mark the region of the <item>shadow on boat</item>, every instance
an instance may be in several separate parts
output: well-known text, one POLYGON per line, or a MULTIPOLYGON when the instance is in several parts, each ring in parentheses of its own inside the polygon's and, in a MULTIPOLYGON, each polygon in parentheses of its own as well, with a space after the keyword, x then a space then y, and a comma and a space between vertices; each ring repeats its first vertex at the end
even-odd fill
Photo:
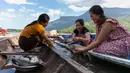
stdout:
MULTIPOLYGON (((88 56, 81 54, 73 54, 68 50, 61 46, 57 44, 55 44, 55 48, 51 50, 52 49, 43 48, 43 50, 42 55, 38 58, 43 59, 41 60, 47 64, 43 67, 44 66, 41 66, 29 72, 25 72, 16 70, 15 73, 130 73, 130 69, 119 65, 108 62, 105 61, 94 57, 95 56, 91 56, 91 61, 88 56)), ((12 37, 14 38, 12 38, 13 42, 11 42, 10 44, 9 39, 3 40, 4 41, 0 42, 0 46, 2 50, 6 50, 9 51, 14 50, 12 51, 17 50, 15 49, 19 46, 15 47, 14 45, 18 45, 16 44, 17 40, 15 39, 15 42, 14 39, 15 38, 16 38, 17 37, 12 37)))
POLYGON ((43 72, 45 68, 42 66, 39 67, 29 72, 24 72, 16 70, 15 73, 43 73, 43 72))

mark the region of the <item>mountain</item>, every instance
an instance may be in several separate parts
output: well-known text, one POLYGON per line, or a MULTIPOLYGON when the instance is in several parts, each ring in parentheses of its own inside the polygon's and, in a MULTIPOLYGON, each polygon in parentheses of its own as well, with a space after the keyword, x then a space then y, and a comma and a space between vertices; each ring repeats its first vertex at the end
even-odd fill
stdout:
MULTIPOLYGON (((49 23, 48 27, 45 29, 50 30, 54 29, 58 30, 70 27, 71 26, 75 23, 75 20, 79 18, 83 18, 86 22, 89 21, 90 21, 89 12, 88 10, 87 12, 86 12, 83 14, 79 16, 62 16, 58 19, 49 23)), ((120 18, 118 17, 126 16, 130 16, 130 8, 104 8, 105 15, 109 17, 120 18)))
MULTIPOLYGON (((130 24, 129 26, 130 22, 130 16, 120 16, 122 17, 118 17, 117 19, 120 23, 121 24, 127 29, 130 31, 130 24)), ((95 33, 96 32, 95 25, 94 26, 92 22, 85 22, 85 25, 84 26, 88 28, 90 33, 95 33)), ((73 33, 74 28, 75 30, 75 25, 73 25, 69 27, 61 30, 58 30, 59 33, 73 33)))
POLYGON ((21 29, 7 29, 9 33, 10 32, 21 32, 23 30, 21 29))

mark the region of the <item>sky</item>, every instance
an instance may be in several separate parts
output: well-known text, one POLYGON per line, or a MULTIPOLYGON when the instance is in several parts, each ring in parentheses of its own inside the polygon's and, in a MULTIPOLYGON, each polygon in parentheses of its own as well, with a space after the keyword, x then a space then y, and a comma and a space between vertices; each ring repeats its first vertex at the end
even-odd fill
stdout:
POLYGON ((126 8, 130 8, 130 0, 0 0, 0 26, 4 28, 22 29, 28 24, 37 19, 40 14, 45 13, 49 15, 50 17, 50 21, 53 21, 60 18, 60 16, 78 16, 82 14, 88 10, 90 10, 88 9, 94 5, 101 5, 103 7, 114 8, 112 7, 126 8))

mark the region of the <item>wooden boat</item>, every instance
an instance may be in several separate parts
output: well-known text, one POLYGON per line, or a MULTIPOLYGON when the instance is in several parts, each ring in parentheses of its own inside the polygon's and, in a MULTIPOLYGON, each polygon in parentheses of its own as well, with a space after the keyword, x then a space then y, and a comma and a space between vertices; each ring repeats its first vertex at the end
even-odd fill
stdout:
MULTIPOLYGON (((103 61, 99 60, 98 62, 97 59, 95 59, 96 61, 93 62, 87 59, 86 56, 85 56, 81 54, 75 55, 77 54, 72 54, 69 50, 65 49, 67 47, 62 47, 62 46, 57 43, 54 43, 55 47, 55 48, 51 49, 53 50, 49 49, 43 48, 43 51, 40 57, 39 57, 42 61, 46 63, 47 64, 43 67, 37 68, 36 70, 29 72, 24 72, 27 73, 116 73, 123 72, 125 71, 130 72, 129 69, 127 69, 123 67, 118 67, 109 63, 103 63, 103 61)), ((19 51, 20 49, 18 45, 18 37, 16 36, 14 37, 6 38, 5 40, 5 38, 0 40, 0 50, 3 50, 1 51, 5 53, 1 53, 0 51, 1 54, 9 53, 10 54, 6 55, 7 57, 11 55, 12 52, 13 54, 13 55, 19 51)), ((4 65, 3 69, 6 68, 6 69, 9 68, 14 68, 14 66, 12 65, 5 65, 4 63, 5 67, 4 65)), ((7 60, 2 57, 2 60, 1 58, 0 62, 2 62, 6 63, 7 60)), ((23 73, 21 72, 17 70, 16 69, 15 73, 23 73)), ((61 44, 64 46, 63 44, 65 43, 61 44)), ((0 64, 4 64, 2 63, 0 63, 0 64)))
MULTIPOLYGON (((92 50, 88 52, 86 52, 93 56, 100 59, 110 62, 120 65, 130 68, 130 60, 121 58, 114 56, 107 55, 99 53, 93 52, 92 50)), ((67 45, 63 43, 61 43, 57 41, 58 44, 63 46, 66 47, 67 47, 67 45)), ((92 33, 91 36, 93 39, 95 34, 93 33, 92 33)), ((67 36, 66 34, 65 39, 67 36)), ((69 35, 68 35, 69 37, 71 36, 69 35)), ((63 37, 64 37, 64 36, 63 35, 63 37)))
POLYGON ((107 61, 117 64, 130 68, 130 60, 117 57, 103 54, 98 53, 91 51, 88 52, 91 54, 91 55, 101 59, 107 61))
MULTIPOLYGON (((49 49, 44 49, 44 53, 43 51, 41 58, 46 64, 45 69, 40 73, 68 73, 66 72, 75 73, 84 73, 88 72, 89 73, 94 73, 92 72, 85 67, 75 61, 69 57, 64 54, 68 51, 64 49, 65 50, 60 50, 56 48, 58 48, 61 46, 56 46, 58 47, 51 49, 53 50, 49 49)), ((18 41, 18 37, 10 37, 12 38, 7 38, 0 41, 0 44, 2 52, 3 52, 5 53, 0 53, 0 54, 4 55, 3 54, 5 55, 6 52, 7 55, 5 56, 11 55, 12 52, 14 56, 14 52, 18 52, 19 49, 17 41, 18 41)), ((3 64, 3 62, 6 63, 6 59, 2 58, 2 60, 1 58, 2 62, 1 64, 3 64)), ((4 64, 6 68, 8 68, 6 67, 11 68, 4 64)), ((11 69, 13 67, 12 65, 11 69)), ((0 65, 2 66, 4 65, 0 65)))

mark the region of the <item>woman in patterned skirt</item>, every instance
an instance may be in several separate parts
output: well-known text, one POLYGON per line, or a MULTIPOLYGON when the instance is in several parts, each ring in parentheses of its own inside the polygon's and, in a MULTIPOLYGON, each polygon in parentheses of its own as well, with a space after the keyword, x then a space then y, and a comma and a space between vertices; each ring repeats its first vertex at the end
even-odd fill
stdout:
POLYGON ((91 44, 86 47, 81 48, 77 48, 77 47, 73 49, 73 52, 76 53, 80 53, 85 51, 92 50, 92 48, 94 52, 98 52, 99 53, 111 55, 124 58, 128 58, 128 56, 130 53, 130 34, 127 29, 126 29, 115 19, 111 18, 107 18, 104 14, 104 12, 102 8, 98 5, 94 5, 90 10, 89 13, 90 11, 90 16, 93 21, 96 25, 96 35, 95 39, 91 44))

